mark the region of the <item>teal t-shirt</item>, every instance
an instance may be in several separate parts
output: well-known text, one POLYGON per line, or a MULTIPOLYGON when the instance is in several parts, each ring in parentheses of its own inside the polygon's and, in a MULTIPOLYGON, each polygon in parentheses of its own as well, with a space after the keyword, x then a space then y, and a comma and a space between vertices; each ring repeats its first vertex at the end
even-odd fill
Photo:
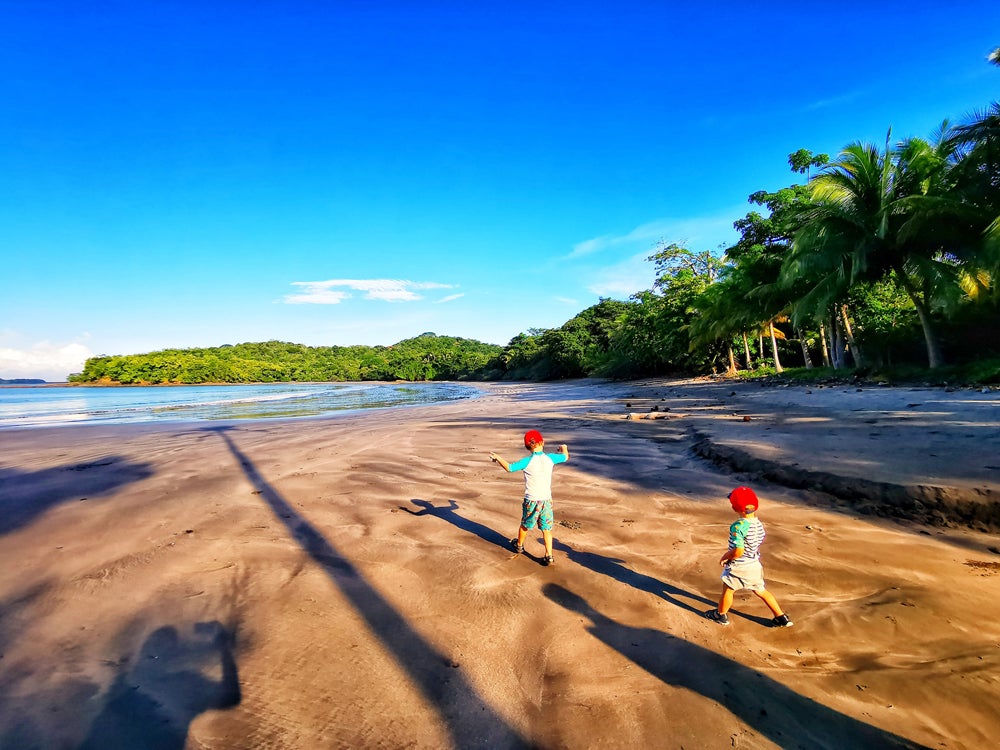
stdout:
POLYGON ((525 500, 537 502, 548 501, 552 500, 551 489, 552 472, 554 465, 564 462, 568 459, 563 453, 547 453, 540 451, 534 452, 510 465, 509 472, 523 471, 525 478, 525 500))

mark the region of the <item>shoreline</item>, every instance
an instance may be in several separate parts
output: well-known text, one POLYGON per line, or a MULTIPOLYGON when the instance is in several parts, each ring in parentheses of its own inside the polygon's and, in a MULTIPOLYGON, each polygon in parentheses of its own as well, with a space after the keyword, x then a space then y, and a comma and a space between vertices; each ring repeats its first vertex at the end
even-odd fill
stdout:
MULTIPOLYGON (((1000 684, 987 676, 1000 672, 1000 558, 995 534, 906 523, 832 506, 810 489, 792 489, 716 466, 693 453, 691 428, 714 429, 716 441, 753 443, 781 460, 787 445, 805 456, 838 428, 849 440, 837 463, 871 475, 884 454, 884 471, 905 469, 898 430, 929 438, 928 419, 947 434, 994 429, 986 397, 937 399, 863 406, 864 393, 813 393, 714 383, 651 380, 639 382, 499 383, 481 398, 303 421, 90 425, 0 431, 0 480, 4 489, 0 578, 0 745, 74 747, 86 740, 110 746, 135 732, 180 746, 226 750, 251 746, 574 747, 613 742, 621 746, 786 746, 789 738, 809 747, 983 747, 999 729, 1000 684), (718 561, 732 517, 724 496, 744 482, 757 489, 768 534, 763 550, 767 584, 795 622, 793 629, 768 629, 766 608, 752 596, 738 593, 727 629, 701 616, 718 598, 718 561), (496 469, 487 453, 518 457, 527 427, 570 447, 571 461, 555 468, 555 566, 542 567, 535 533, 519 558, 505 548, 519 518, 521 479, 496 469), (817 394, 841 420, 798 421, 796 402, 815 412, 817 394), (949 416, 946 408, 984 410, 975 421, 949 416)), ((974 457, 960 441, 951 460, 955 473, 974 457)), ((909 441, 916 467, 926 471, 918 442, 909 441)))
POLYGON ((43 390, 31 395, 0 400, 0 432, 19 429, 57 428, 76 425, 123 424, 127 423, 174 424, 183 422, 204 423, 304 419, 376 409, 391 408, 477 398, 489 390, 487 386, 456 381, 434 381, 408 383, 403 381, 346 381, 337 383, 243 384, 239 386, 198 385, 178 390, 148 390, 157 387, 123 386, 142 389, 142 394, 113 387, 88 386, 85 392, 63 390, 50 396, 43 390))
POLYGON ((442 383, 471 384, 486 381, 455 381, 447 380, 413 381, 400 380, 386 381, 278 381, 244 382, 208 382, 194 383, 172 382, 157 382, 122 383, 113 381, 103 382, 74 382, 70 381, 17 384, 12 383, 6 384, 0 383, 0 387, 97 387, 120 388, 155 387, 176 387, 187 386, 191 387, 208 386, 267 386, 356 384, 409 384, 442 383))

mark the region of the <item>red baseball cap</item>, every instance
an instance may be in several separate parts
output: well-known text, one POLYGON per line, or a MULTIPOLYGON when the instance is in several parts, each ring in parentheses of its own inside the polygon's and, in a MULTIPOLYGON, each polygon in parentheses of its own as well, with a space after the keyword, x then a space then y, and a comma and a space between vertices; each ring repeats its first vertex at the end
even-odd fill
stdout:
POLYGON ((757 497, 753 490, 745 486, 741 486, 736 488, 729 493, 728 497, 734 510, 740 513, 753 512, 759 508, 759 502, 757 497))
POLYGON ((536 445, 544 442, 543 437, 539 431, 535 430, 530 430, 524 434, 524 443, 526 448, 531 449, 536 445))

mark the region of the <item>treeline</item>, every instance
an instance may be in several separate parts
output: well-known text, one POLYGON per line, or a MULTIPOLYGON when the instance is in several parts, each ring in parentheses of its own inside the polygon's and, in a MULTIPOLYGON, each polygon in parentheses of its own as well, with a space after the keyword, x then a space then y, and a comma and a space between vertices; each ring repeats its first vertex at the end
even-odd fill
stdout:
POLYGON ((193 384, 210 383, 375 381, 461 380, 476 377, 500 351, 501 347, 472 340, 426 333, 390 346, 315 347, 276 341, 231 345, 209 348, 171 349, 142 354, 88 358, 82 373, 70 375, 70 382, 87 383, 154 384, 177 383, 193 384))
POLYGON ((756 208, 735 223, 740 239, 720 253, 661 242, 649 258, 657 270, 653 287, 624 302, 603 300, 557 329, 531 331, 512 340, 499 357, 499 368, 506 377, 554 378, 593 375, 624 377, 750 369, 780 372, 787 366, 905 372, 908 367, 935 370, 958 365, 978 382, 1000 381, 1000 288, 1000 102, 953 125, 947 121, 929 138, 886 139, 884 146, 858 142, 847 145, 834 159, 802 149, 789 155, 788 164, 801 181, 775 191, 758 191, 748 198, 756 208))

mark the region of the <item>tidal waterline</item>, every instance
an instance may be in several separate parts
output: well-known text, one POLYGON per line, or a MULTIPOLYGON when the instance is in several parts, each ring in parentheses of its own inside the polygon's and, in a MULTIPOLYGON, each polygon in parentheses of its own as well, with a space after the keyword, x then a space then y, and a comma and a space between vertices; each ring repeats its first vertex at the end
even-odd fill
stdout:
POLYGON ((0 428, 88 424, 141 423, 300 418, 354 410, 420 405, 474 398, 483 392, 475 386, 449 382, 393 383, 353 382, 349 383, 287 383, 240 385, 132 386, 35 386, 0 387, 0 428))

